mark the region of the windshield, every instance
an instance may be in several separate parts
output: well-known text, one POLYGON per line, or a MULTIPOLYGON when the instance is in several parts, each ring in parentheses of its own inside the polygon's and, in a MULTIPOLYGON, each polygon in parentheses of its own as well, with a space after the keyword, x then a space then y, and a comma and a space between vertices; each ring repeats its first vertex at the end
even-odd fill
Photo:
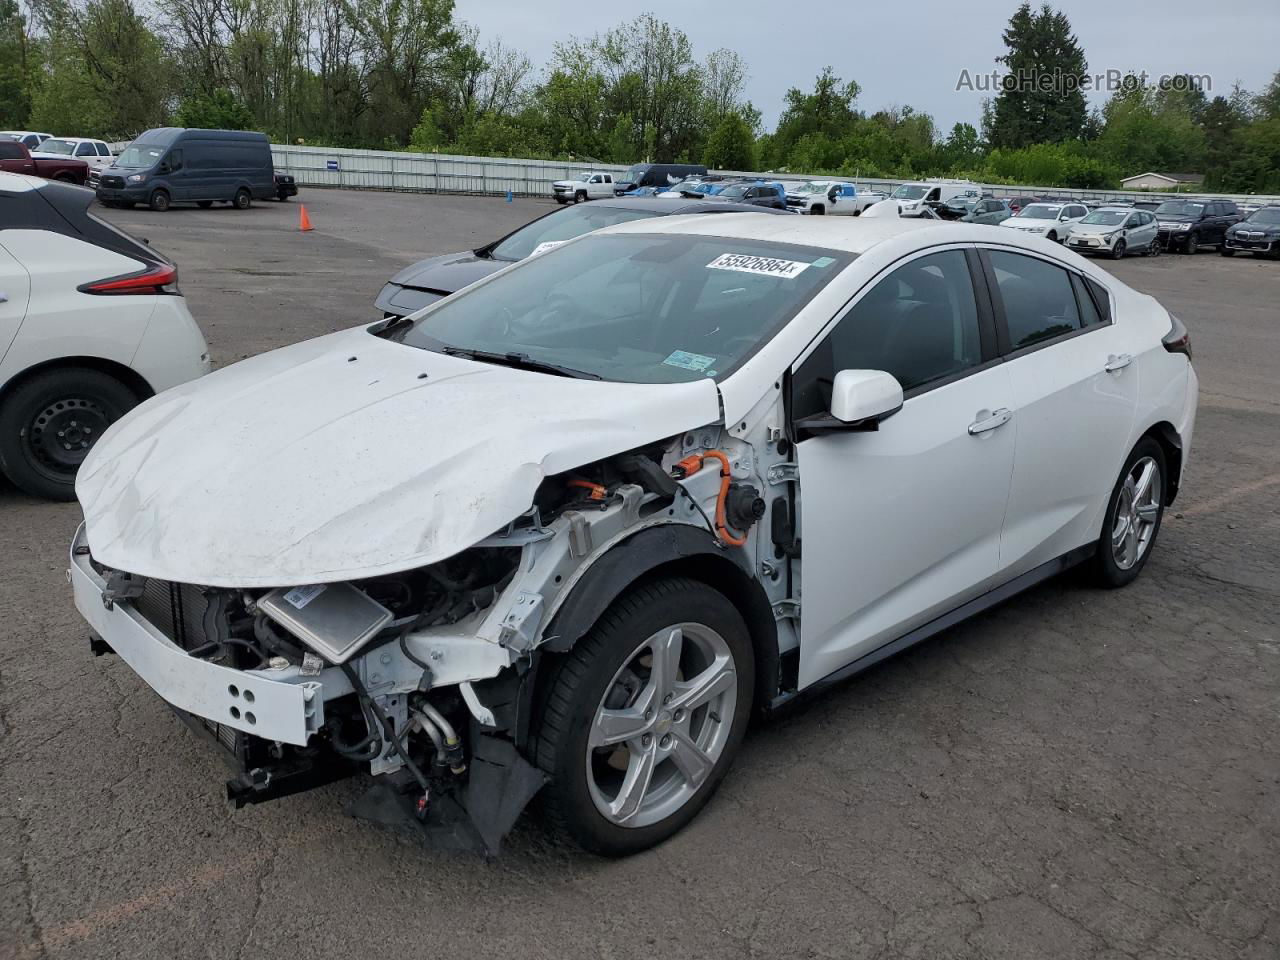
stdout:
POLYGON ((76 144, 67 140, 57 139, 47 139, 38 145, 38 152, 45 153, 69 156, 73 154, 76 144))
POLYGON ((947 201, 946 206, 956 210, 970 210, 978 204, 980 198, 968 197, 958 197, 947 201))
POLYGON ((1276 224, 1280 225, 1280 206, 1269 206, 1255 211, 1245 218, 1245 222, 1256 224, 1276 224))
POLYGON ((1082 220, 1081 224, 1089 224, 1111 226, 1117 226, 1124 222, 1128 215, 1126 211, 1103 210, 1092 212, 1082 220))
POLYGON ((823 192, 829 184, 827 182, 817 181, 809 181, 794 189, 792 192, 803 195, 823 192))
POLYGON ((734 200, 743 198, 748 190, 752 188, 756 184, 745 183, 729 184, 713 194, 729 200, 734 200))
POLYGON ((1061 211, 1062 207, 1042 204, 1032 204, 1023 208, 1018 216, 1022 218, 1033 219, 1056 219, 1061 211))
POLYGON ((627 182, 635 183, 641 181, 648 167, 643 166, 633 166, 628 171, 625 178, 627 182))
POLYGON ((116 166, 128 168, 149 168, 159 161, 166 151, 167 147, 143 143, 134 143, 125 149, 115 161, 116 166))
POLYGON ((901 185, 891 193, 891 199, 908 200, 917 200, 925 196, 929 187, 922 185, 901 185))
POLYGON ((701 193, 710 187, 710 184, 699 180, 685 180, 670 186, 669 191, 679 193, 701 193))
POLYGON ((552 364, 593 377, 622 382, 669 383, 725 376, 770 339, 853 258, 850 254, 797 245, 685 234, 590 235, 438 302, 409 326, 393 328, 388 338, 422 349, 445 352, 449 349, 523 355, 533 362, 552 364))
POLYGON ((1158 215, 1176 215, 1198 217, 1204 209, 1205 204, 1181 201, 1167 201, 1160 204, 1154 212, 1158 215))
POLYGON ((496 259, 515 261, 529 257, 540 245, 562 243, 586 233, 611 225, 658 216, 656 211, 618 208, 600 204, 589 204, 570 207, 550 214, 533 221, 501 241, 489 253, 496 259))

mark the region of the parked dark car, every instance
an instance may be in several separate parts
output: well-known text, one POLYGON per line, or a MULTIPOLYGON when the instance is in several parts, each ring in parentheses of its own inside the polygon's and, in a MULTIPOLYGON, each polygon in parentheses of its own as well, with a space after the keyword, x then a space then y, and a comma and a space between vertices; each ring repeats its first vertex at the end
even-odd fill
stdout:
POLYGON ((724 202, 742 203, 784 211, 787 209, 785 188, 781 182, 752 181, 742 181, 731 183, 716 191, 714 196, 724 202))
POLYGON ((165 211, 174 203, 191 202, 205 209, 215 202, 229 203, 238 209, 247 209, 255 199, 264 200, 278 196, 270 145, 265 133, 181 128, 159 128, 146 131, 95 177, 97 197, 104 205, 130 207, 142 202, 157 211, 165 211))
POLYGON ((298 194, 298 189, 294 176, 276 172, 274 175, 274 180, 276 191, 276 199, 283 202, 298 194))
POLYGON ((1011 196, 1009 197, 995 198, 1002 200, 1007 203, 1014 216, 1018 214, 1022 208, 1032 203, 1040 202, 1040 198, 1033 196, 1011 196))
POLYGON ((1236 251, 1252 252, 1257 256, 1280 256, 1280 205, 1271 205, 1256 209, 1242 220, 1227 229, 1223 246, 1219 249, 1223 256, 1233 256, 1236 251))
POLYGON ((615 192, 619 195, 623 195, 635 189, 645 187, 657 187, 664 191, 675 184, 692 176, 706 176, 707 166, 698 164, 668 164, 648 163, 633 165, 625 175, 619 175, 615 183, 615 192))
POLYGON ((1224 243, 1227 230, 1241 219, 1235 202, 1220 200, 1196 199, 1163 201, 1153 212, 1159 222, 1160 239, 1166 249, 1194 253, 1202 245, 1213 245, 1221 248, 1224 243))
POLYGON ((681 214, 718 214, 738 212, 765 213, 782 212, 745 204, 714 200, 648 197, 622 197, 578 204, 553 211, 480 248, 426 259, 405 268, 385 284, 375 300, 375 306, 386 316, 405 316, 509 265, 541 251, 597 229, 628 221, 681 214))
POLYGON ((88 172, 88 165, 84 161, 69 157, 33 157, 25 144, 21 140, 7 139, 0 141, 0 171, 29 175, 81 185, 85 183, 88 172))

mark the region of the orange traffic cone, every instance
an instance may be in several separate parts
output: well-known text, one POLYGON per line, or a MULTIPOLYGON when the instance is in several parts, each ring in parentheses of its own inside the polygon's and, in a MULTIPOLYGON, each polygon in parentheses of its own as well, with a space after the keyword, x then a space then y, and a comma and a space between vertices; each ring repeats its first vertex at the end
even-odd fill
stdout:
POLYGON ((300 211, 299 230, 303 232, 312 231, 314 228, 310 220, 306 210, 305 205, 300 205, 300 211))

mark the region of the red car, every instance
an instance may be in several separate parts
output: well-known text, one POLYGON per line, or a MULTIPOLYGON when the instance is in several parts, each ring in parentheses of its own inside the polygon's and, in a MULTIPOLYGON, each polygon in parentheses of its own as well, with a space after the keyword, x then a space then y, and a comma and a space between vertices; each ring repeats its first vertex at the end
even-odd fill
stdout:
POLYGON ((34 158, 25 144, 20 141, 12 139, 0 139, 0 169, 6 172, 29 175, 81 185, 85 184, 88 173, 88 163, 70 157, 62 158, 34 158))

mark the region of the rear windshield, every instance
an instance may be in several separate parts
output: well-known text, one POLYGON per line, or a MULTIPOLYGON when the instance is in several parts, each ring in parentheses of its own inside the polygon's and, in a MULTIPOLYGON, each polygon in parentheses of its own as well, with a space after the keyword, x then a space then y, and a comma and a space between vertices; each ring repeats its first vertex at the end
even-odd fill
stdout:
POLYGON ((510 270, 437 302, 408 325, 389 328, 387 337, 418 348, 436 351, 479 351, 554 365, 577 375, 620 382, 671 383, 726 376, 767 341, 854 258, 848 253, 805 246, 732 238, 678 234, 588 235, 569 245, 529 259, 510 270))

